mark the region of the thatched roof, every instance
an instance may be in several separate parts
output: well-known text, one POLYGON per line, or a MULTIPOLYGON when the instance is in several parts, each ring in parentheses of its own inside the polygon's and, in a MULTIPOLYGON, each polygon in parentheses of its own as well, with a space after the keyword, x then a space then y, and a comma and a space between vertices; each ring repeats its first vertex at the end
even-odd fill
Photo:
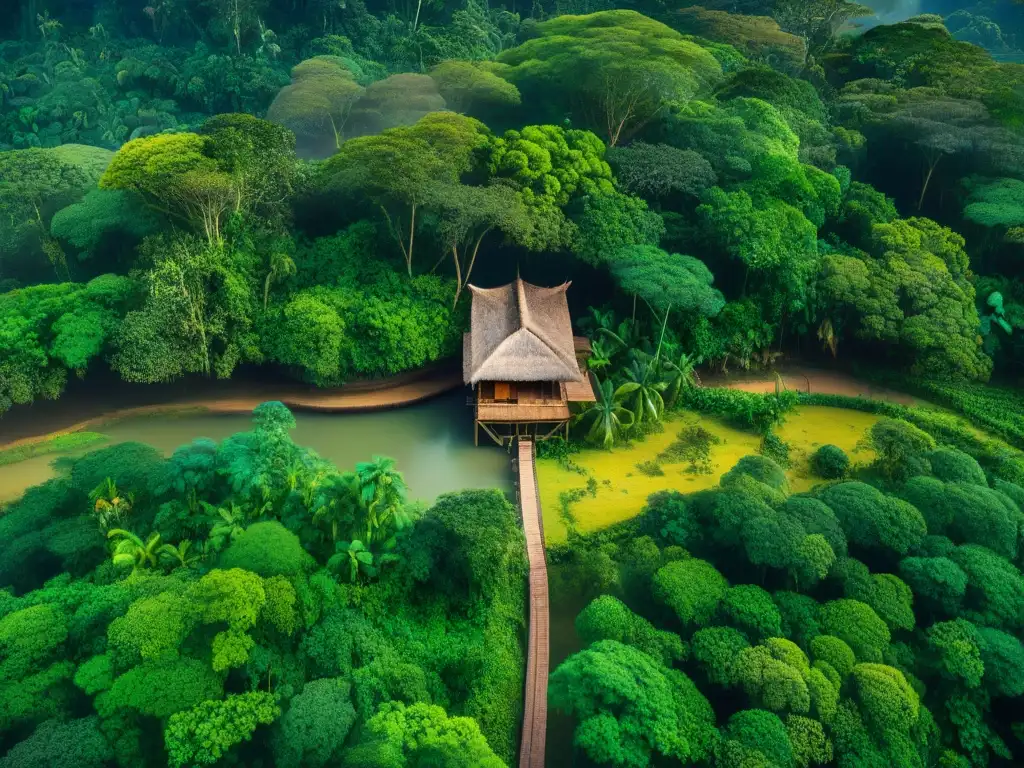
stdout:
POLYGON ((582 375, 577 364, 566 296, 569 283, 550 288, 536 286, 518 279, 514 282, 497 288, 487 289, 470 286, 472 294, 471 330, 464 340, 464 379, 467 384, 475 384, 481 381, 581 381, 582 375))

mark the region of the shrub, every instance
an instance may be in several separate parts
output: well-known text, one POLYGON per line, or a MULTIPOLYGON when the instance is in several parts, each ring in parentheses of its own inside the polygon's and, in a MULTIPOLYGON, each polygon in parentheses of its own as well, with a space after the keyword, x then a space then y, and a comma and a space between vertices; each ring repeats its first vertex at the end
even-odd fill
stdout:
POLYGON ((265 577, 280 576, 296 576, 313 560, 304 550, 297 536, 275 521, 267 521, 252 524, 225 550, 220 559, 220 567, 225 569, 240 568, 251 571, 265 577))
POLYGON ((646 460, 636 464, 636 469, 646 476, 651 477, 664 476, 664 472, 658 462, 654 460, 646 460))
POLYGON ((760 453, 764 456, 773 460, 781 467, 790 467, 790 446, 773 432, 768 432, 763 436, 760 447, 760 453))
POLYGON ((846 476, 850 466, 850 459, 842 449, 834 445, 828 444, 819 447, 812 455, 810 459, 811 470, 816 475, 824 479, 840 479, 846 476))
POLYGON ((985 473, 977 461, 969 455, 957 449, 944 447, 932 451, 927 457, 933 475, 944 482, 952 482, 965 483, 984 486, 988 485, 985 473))
POLYGON ((929 470, 926 455, 935 448, 935 440, 927 433, 906 420, 885 418, 874 424, 868 432, 868 441, 877 454, 876 465, 890 479, 898 480, 914 474, 927 474, 929 470))
POLYGON ((680 430, 675 440, 662 452, 658 456, 658 461, 665 463, 688 462, 689 466, 687 472, 694 474, 708 474, 712 472, 710 457, 712 447, 721 443, 721 439, 698 424, 687 426, 680 430))
POLYGON ((828 634, 835 636, 847 643, 860 661, 880 662, 890 640, 890 633, 888 628, 871 607, 859 601, 850 599, 841 599, 828 602, 821 608, 820 617, 822 629, 828 634))
POLYGON ((785 473, 782 467, 770 458, 766 456, 749 455, 741 458, 733 468, 723 475, 721 482, 722 486, 726 487, 738 480, 740 475, 746 475, 776 490, 784 490, 788 487, 785 473))
POLYGON ((778 637, 781 633, 781 616, 769 593, 755 585, 739 585, 730 588, 726 593, 720 607, 722 617, 726 623, 741 631, 750 639, 756 642, 771 637, 778 637))
POLYGON ((697 559, 690 559, 670 563, 662 568, 654 575, 654 593, 675 612, 680 621, 684 623, 706 624, 711 619, 721 600, 725 596, 728 586, 726 579, 708 562, 697 559))

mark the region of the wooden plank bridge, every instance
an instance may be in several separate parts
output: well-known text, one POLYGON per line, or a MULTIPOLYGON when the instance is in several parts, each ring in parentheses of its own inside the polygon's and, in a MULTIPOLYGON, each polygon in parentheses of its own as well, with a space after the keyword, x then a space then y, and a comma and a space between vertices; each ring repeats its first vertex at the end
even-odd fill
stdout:
POLYGON ((549 600, 543 528, 535 467, 535 444, 532 440, 519 438, 517 450, 518 493, 524 528, 529 566, 529 620, 524 712, 519 767, 524 768, 544 768, 545 756, 549 662, 549 600))

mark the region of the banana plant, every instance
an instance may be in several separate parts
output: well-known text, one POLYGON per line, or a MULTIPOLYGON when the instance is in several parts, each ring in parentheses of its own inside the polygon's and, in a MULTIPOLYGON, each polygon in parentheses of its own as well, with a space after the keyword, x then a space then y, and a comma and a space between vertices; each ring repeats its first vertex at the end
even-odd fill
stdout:
POLYGON ((145 542, 136 534, 123 529, 112 529, 107 532, 107 539, 117 539, 112 552, 112 562, 118 566, 126 566, 131 565, 133 572, 157 565, 160 548, 160 533, 153 532, 145 542))
POLYGON ((699 385, 700 381, 696 368, 701 362, 701 357, 682 353, 677 362, 667 359, 663 360, 663 370, 665 377, 663 381, 665 402, 670 407, 674 405, 683 391, 699 385))
POLYGON ((613 357, 616 351, 609 340, 599 336, 595 338, 591 341, 591 354, 587 362, 587 368, 595 373, 606 368, 611 365, 613 357))
POLYGON ((158 556, 166 558, 169 562, 173 563, 173 567, 182 567, 187 568, 191 567, 197 563, 202 559, 201 555, 191 553, 192 545, 190 540, 183 540, 177 546, 169 544, 162 545, 157 551, 158 556))
POLYGON ((232 501, 225 507, 217 507, 206 502, 201 502, 206 511, 211 524, 207 545, 207 550, 215 552, 220 551, 223 547, 243 534, 249 518, 244 508, 232 501))
POLYGON ((632 384, 626 401, 635 418, 637 424, 659 422, 663 417, 665 405, 661 391, 664 387, 659 368, 657 358, 652 358, 642 353, 636 353, 624 372, 627 379, 627 384, 632 384))
POLYGON ((367 578, 373 578, 376 574, 373 555, 360 540, 354 540, 350 542, 336 542, 336 553, 330 557, 327 562, 328 569, 340 574, 347 566, 348 572, 348 580, 352 583, 359 583, 361 573, 365 574, 367 578))
POLYGON ((599 400, 580 415, 577 420, 585 427, 587 441, 609 449, 633 426, 635 419, 632 411, 624 405, 624 401, 638 388, 631 381, 615 389, 611 380, 607 379, 603 382, 598 381, 599 400))

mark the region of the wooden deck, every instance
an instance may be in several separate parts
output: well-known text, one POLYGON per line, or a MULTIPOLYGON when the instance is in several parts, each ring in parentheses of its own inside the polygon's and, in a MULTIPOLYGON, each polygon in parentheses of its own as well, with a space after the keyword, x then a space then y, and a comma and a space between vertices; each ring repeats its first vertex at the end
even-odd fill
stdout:
POLYGON ((559 422, 567 420, 570 416, 568 405, 563 401, 555 400, 545 403, 541 402, 531 403, 477 403, 476 410, 476 417, 479 422, 559 422))
POLYGON ((529 620, 524 712, 519 767, 524 768, 544 768, 545 755, 549 661, 549 614, 548 585, 543 528, 534 461, 534 442, 521 439, 518 444, 518 489, 529 564, 529 620))

